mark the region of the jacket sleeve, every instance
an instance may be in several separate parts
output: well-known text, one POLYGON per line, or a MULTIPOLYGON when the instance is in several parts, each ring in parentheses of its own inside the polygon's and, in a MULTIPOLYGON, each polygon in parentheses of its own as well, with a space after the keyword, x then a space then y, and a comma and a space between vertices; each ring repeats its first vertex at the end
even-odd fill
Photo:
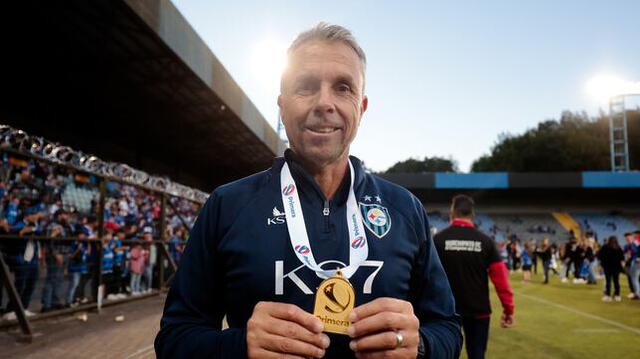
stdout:
POLYGON ((179 267, 167 297, 159 331, 154 342, 157 358, 246 358, 246 330, 237 328, 220 329, 224 313, 224 305, 219 294, 222 290, 220 264, 216 255, 218 226, 220 198, 214 193, 203 207, 193 228, 179 267))
POLYGON ((514 315, 514 304, 513 293, 510 286, 508 274, 508 271, 503 261, 495 261, 489 266, 488 271, 490 279, 494 285, 498 296, 502 305, 504 314, 510 315, 514 315))
POLYGON ((413 270, 411 288, 412 296, 411 300, 416 315, 420 321, 420 332, 425 342, 427 358, 459 358, 462 342, 459 317, 455 312, 455 302, 450 286, 431 237, 428 219, 423 207, 418 201, 414 200, 421 216, 419 225, 416 229, 420 242, 420 251, 413 270))

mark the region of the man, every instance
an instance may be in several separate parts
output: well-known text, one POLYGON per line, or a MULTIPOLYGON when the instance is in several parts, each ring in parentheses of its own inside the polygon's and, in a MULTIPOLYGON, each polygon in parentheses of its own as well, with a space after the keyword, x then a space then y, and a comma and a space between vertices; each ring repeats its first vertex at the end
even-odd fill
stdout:
POLYGON ((153 228, 149 226, 144 226, 142 233, 142 239, 144 243, 143 246, 149 250, 149 258, 144 271, 142 278, 144 280, 144 284, 141 291, 149 293, 152 291, 153 285, 153 275, 157 258, 157 250, 156 246, 153 242, 153 228))
POLYGON ((577 262, 579 259, 581 254, 579 244, 577 238, 573 235, 571 235, 567 243, 564 244, 563 249, 563 277, 561 281, 564 283, 567 283, 571 269, 573 266, 574 274, 574 283, 579 283, 580 279, 580 269, 577 262))
MULTIPOLYGON (((422 204, 407 191, 365 172, 359 160, 347 154, 368 103, 364 90, 365 55, 349 31, 341 27, 322 23, 297 37, 288 51, 288 67, 282 77, 278 103, 291 147, 282 158, 276 158, 271 169, 216 189, 202 209, 194 226, 168 297, 155 346, 158 357, 265 358, 421 358, 458 358, 461 341, 458 320, 451 291, 429 235, 429 224, 422 204), (337 322, 322 316, 314 316, 314 291, 325 278, 339 278, 336 268, 340 268, 353 287, 355 307, 346 320, 337 322), (322 330, 336 323, 342 325, 347 335, 323 334, 322 330), (225 314, 230 328, 221 331, 221 321, 225 314)), ((347 290, 337 294, 326 289, 317 296, 333 299, 325 305, 336 313, 342 313, 352 300, 347 290)))
POLYGON ((111 298, 107 297, 107 299, 121 299, 127 296, 124 294, 126 287, 124 280, 124 272, 126 251, 130 248, 122 244, 125 239, 125 233, 123 229, 119 227, 114 223, 110 222, 115 231, 115 236, 109 243, 109 248, 113 251, 115 256, 113 270, 113 286, 110 290, 110 293, 113 293, 111 298))
MULTIPOLYGON (((67 264, 69 246, 67 242, 61 241, 47 241, 45 244, 45 261, 47 268, 47 272, 41 300, 42 304, 41 312, 44 313, 52 310, 65 308, 64 307, 61 291, 64 278, 64 269, 67 264)), ((59 238, 70 237, 74 231, 74 229, 69 222, 69 215, 64 209, 58 209, 55 213, 53 222, 47 228, 48 237, 59 238)))
POLYGON ((640 299, 640 231, 636 231, 630 236, 632 240, 626 247, 625 245, 625 249, 629 254, 629 271, 628 271, 632 288, 633 296, 629 295, 629 299, 636 300, 640 299))
POLYGON ((513 297, 508 280, 508 271, 501 257, 494 241, 489 237, 474 227, 473 221, 474 215, 474 200, 470 197, 463 194, 453 197, 450 212, 451 225, 436 235, 434 239, 435 245, 452 288, 456 303, 456 310, 462 317, 465 345, 468 359, 484 358, 487 346, 491 311, 489 298, 488 281, 488 275, 495 286, 503 308, 503 313, 501 317, 501 327, 510 328, 514 322, 514 312, 513 297))
MULTIPOLYGON (((38 277, 40 250, 40 245, 38 241, 29 237, 40 235, 42 231, 38 222, 42 213, 38 210, 37 206, 26 208, 24 217, 21 221, 17 222, 13 229, 13 233, 17 234, 16 242, 16 249, 13 260, 15 278, 14 283, 17 293, 21 300, 22 305, 25 310, 25 315, 31 316, 36 314, 28 310, 32 295, 35 289, 38 277)), ((4 319, 11 320, 16 318, 15 307, 11 301, 7 307, 7 311, 3 317, 4 319)))

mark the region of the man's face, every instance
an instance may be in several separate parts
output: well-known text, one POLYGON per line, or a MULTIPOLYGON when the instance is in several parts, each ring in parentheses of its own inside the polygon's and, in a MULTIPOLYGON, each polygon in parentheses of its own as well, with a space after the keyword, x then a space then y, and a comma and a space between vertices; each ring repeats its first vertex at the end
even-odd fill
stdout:
POLYGON ((290 55, 288 68, 282 78, 281 93, 278 99, 278 103, 291 147, 302 158, 319 166, 333 163, 348 155, 350 144, 356 136, 361 117, 367 107, 368 100, 363 94, 363 86, 364 82, 361 61, 353 49, 341 42, 312 41, 301 46, 290 55))

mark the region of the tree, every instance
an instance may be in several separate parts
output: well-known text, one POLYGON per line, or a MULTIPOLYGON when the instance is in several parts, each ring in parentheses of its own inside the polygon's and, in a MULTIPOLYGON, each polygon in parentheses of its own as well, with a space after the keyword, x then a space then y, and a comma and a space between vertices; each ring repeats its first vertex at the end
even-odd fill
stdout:
POLYGON ((444 158, 435 156, 433 157, 426 157, 422 160, 411 158, 396 163, 384 172, 386 173, 412 173, 435 172, 458 172, 458 166, 456 161, 451 158, 444 158))
MULTIPOLYGON (((574 171, 597 170, 610 170, 609 123, 608 117, 602 114, 592 119, 588 117, 586 113, 574 113, 565 110, 561 115, 559 120, 549 120, 539 123, 536 128, 530 129, 519 135, 514 135, 506 133, 500 134, 496 143, 492 148, 490 154, 481 156, 472 165, 472 172, 489 171, 508 171, 517 172, 540 171, 574 171)), ((631 168, 639 168, 640 162, 640 145, 632 140, 640 138, 640 111, 629 111, 628 116, 628 137, 630 144, 631 168)))

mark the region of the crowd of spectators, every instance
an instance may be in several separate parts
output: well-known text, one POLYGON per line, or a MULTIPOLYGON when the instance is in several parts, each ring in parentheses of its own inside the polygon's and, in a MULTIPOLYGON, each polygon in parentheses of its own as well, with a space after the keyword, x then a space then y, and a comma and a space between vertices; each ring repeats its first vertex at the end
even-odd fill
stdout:
MULTIPOLYGON (((165 236, 160 234, 161 198, 159 193, 116 181, 107 181, 103 212, 103 230, 99 231, 100 196, 99 185, 100 177, 81 173, 65 167, 4 152, 0 168, 0 250, 13 275, 15 288, 28 316, 36 314, 30 310, 38 307, 41 312, 76 306, 97 299, 98 291, 94 282, 99 273, 104 287, 99 292, 104 294, 106 301, 140 295, 158 287, 157 272, 161 263, 170 273, 173 269, 167 258, 162 261, 154 240, 167 239, 166 245, 173 263, 178 263, 191 227, 200 209, 198 204, 182 199, 168 196, 166 211, 165 236), (91 193, 86 207, 65 201, 65 192, 75 190, 91 193), (35 303, 34 296, 40 298, 40 306, 35 303)), ((0 313, 3 319, 15 319, 14 307, 5 294, 4 286, 0 284, 0 313)))

